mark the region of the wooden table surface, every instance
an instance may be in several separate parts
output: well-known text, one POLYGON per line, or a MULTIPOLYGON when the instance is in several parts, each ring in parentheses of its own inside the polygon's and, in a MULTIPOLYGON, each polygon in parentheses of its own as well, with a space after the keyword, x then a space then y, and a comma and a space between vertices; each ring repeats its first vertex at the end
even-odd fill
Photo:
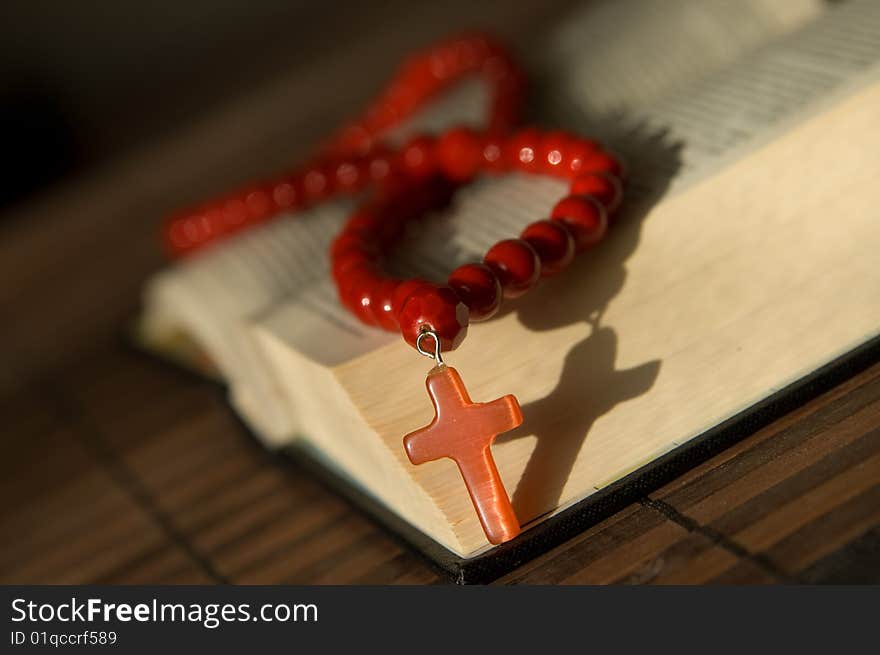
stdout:
MULTIPOLYGON (((164 138, 47 193, 0 219, 0 499, 0 583, 443 583, 445 577, 296 467, 284 466, 254 443, 215 389, 126 347, 121 332, 137 309, 143 281, 164 264, 154 236, 158 218, 170 208, 290 163, 367 98, 400 53, 463 23, 465 2, 456 2, 419 21, 385 39, 359 33, 306 70, 292 68, 258 90, 200 116, 164 138)), ((508 583, 880 582, 880 365, 875 365, 576 537, 499 580, 508 583)), ((501 24, 509 37, 527 34, 566 3, 527 2, 516 9, 486 6, 479 22, 501 24)), ((400 12, 415 10, 399 1, 400 12)))

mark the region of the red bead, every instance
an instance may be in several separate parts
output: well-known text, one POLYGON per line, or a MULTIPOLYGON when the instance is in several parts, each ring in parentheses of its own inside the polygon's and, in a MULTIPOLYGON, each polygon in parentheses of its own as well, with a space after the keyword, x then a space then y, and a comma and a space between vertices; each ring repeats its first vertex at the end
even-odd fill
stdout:
POLYGON ((343 278, 348 271, 355 268, 367 266, 373 264, 373 258, 365 251, 358 249, 350 249, 341 253, 333 258, 331 266, 331 273, 334 279, 338 281, 343 278))
POLYGON ((532 173, 538 172, 542 169, 539 157, 539 149, 541 141, 541 135, 537 130, 529 128, 519 131, 509 138, 506 150, 506 158, 511 169, 532 173))
POLYGON ((455 50, 450 44, 446 43, 434 51, 429 57, 428 61, 431 73, 438 80, 444 80, 452 77, 458 74, 458 63, 455 50))
POLYGON ((268 192, 264 189, 254 189, 244 194, 244 201, 247 211, 249 222, 259 222, 268 216, 272 210, 272 200, 268 192))
POLYGON ((361 160, 345 160, 337 164, 333 170, 334 174, 334 178, 335 188, 344 193, 355 193, 363 189, 369 181, 369 177, 365 162, 361 160))
MULTIPOLYGON (((198 246, 211 237, 214 231, 211 227, 211 223, 207 218, 205 213, 200 213, 184 218, 180 223, 181 228, 180 233, 182 240, 190 244, 194 247, 198 246)), ((222 213, 221 220, 217 222, 222 225, 222 213)))
POLYGON ((235 229, 246 221, 248 217, 248 213, 247 208, 244 202, 241 198, 229 198, 223 205, 223 216, 225 222, 230 228, 235 229))
POLYGON ((506 145, 503 138, 494 136, 488 136, 483 140, 482 161, 481 167, 488 172, 493 173, 500 173, 508 170, 508 162, 504 150, 506 145))
POLYGON ((409 279, 399 283, 392 296, 392 313, 398 318, 404 305, 412 293, 421 287, 426 286, 433 286, 428 281, 417 279, 409 279))
POLYGON ((194 209, 170 219, 165 226, 166 245, 173 254, 182 254, 194 251, 212 240, 223 236, 230 229, 225 221, 222 209, 216 206, 212 207, 208 206, 194 209))
POLYGON ((575 139, 569 145, 565 154, 564 173, 570 178, 577 176, 589 171, 585 169, 584 164, 593 154, 599 150, 598 145, 591 141, 582 139, 575 139))
POLYGON ((520 239, 507 239, 497 243, 489 249, 484 258, 484 262, 497 276, 502 287, 505 298, 514 298, 523 294, 537 282, 541 272, 540 261, 536 252, 528 243, 520 239))
POLYGON ((555 275, 568 266, 573 259, 575 252, 575 242, 573 236, 564 224, 550 220, 542 220, 533 223, 526 227, 521 236, 537 253, 541 263, 541 275, 545 277, 555 275))
POLYGON ((325 200, 331 196, 334 192, 335 172, 332 167, 322 164, 316 164, 305 171, 303 175, 303 192, 307 203, 314 204, 325 200))
POLYGON ((367 325, 377 325, 377 320, 372 311, 372 294, 379 281, 379 274, 374 268, 360 267, 349 271, 336 282, 337 290, 340 302, 345 308, 361 322, 367 325))
POLYGON ((538 153, 541 159, 540 163, 540 167, 545 173, 556 176, 568 177, 568 172, 566 169, 566 155, 573 139, 565 133, 557 131, 546 134, 542 139, 538 153))
POLYGON ((375 325, 377 321, 372 308, 374 292, 379 280, 375 271, 370 265, 362 265, 348 269, 337 283, 341 302, 352 311, 355 316, 364 323, 370 325, 375 325))
POLYGON ((565 223, 575 239, 576 249, 582 251, 598 243, 604 236, 607 226, 607 219, 605 211, 600 202, 590 196, 582 195, 573 195, 565 197, 555 205, 551 213, 553 219, 565 223))
POLYGON ((402 334, 407 343, 414 347, 424 326, 433 330, 440 338, 442 351, 452 350, 458 346, 466 335, 468 323, 468 308, 450 287, 432 285, 419 287, 408 297, 398 318, 402 334))
POLYGON ((230 232, 230 226, 226 219, 224 211, 218 207, 209 207, 204 211, 198 213, 192 217, 191 221, 197 225, 196 230, 199 235, 197 238, 201 244, 208 241, 213 237, 219 237, 230 232))
POLYGON ((606 152, 600 150, 596 150, 584 158, 580 173, 592 172, 609 173, 622 179, 624 176, 624 172, 622 164, 616 157, 606 152))
POLYGON ((362 122, 352 122, 342 128, 335 137, 326 144, 324 149, 329 153, 336 154, 359 154, 367 151, 373 146, 373 138, 368 129, 362 122))
POLYGON ((619 180, 611 174, 597 173, 588 173, 575 178, 571 184, 570 189, 571 195, 590 195, 601 202, 609 215, 617 209, 622 195, 622 190, 619 180))
POLYGON ((379 327, 389 331, 394 331, 398 329, 397 315, 394 311, 392 301, 394 293, 400 284, 398 280, 392 279, 385 279, 376 286, 372 298, 371 309, 374 316, 379 327))
POLYGON ((417 179, 424 179, 430 176, 436 171, 437 167, 434 150, 435 139, 426 136, 414 137, 401 148, 401 167, 404 172, 417 179))
POLYGON ((368 157, 366 166, 370 180, 374 182, 381 183, 385 182, 394 175, 394 158, 392 154, 386 151, 379 149, 374 149, 371 155, 368 157))
POLYGON ((474 321, 486 320, 496 314, 501 305, 503 295, 499 280, 488 266, 478 263, 471 263, 459 267, 452 272, 448 279, 448 284, 468 307, 470 311, 470 319, 474 321))
POLYGON ((363 283, 355 289, 349 291, 349 301, 348 306, 357 318, 363 323, 367 325, 376 325, 376 319, 374 315, 372 307, 374 286, 370 283, 363 283))
POLYGON ((438 140, 436 146, 436 155, 438 163, 446 176, 453 181, 467 181, 474 177, 480 168, 482 161, 482 141, 474 131, 468 128, 461 127, 451 129, 443 134, 438 140))
POLYGON ((282 210, 299 206, 302 200, 301 196, 302 194, 298 179, 279 180, 273 187, 272 192, 273 201, 278 209, 282 210))

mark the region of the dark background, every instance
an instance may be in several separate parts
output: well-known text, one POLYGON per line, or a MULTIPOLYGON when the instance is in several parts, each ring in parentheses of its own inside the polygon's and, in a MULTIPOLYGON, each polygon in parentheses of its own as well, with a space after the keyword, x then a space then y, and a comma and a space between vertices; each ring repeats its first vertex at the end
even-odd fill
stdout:
MULTIPOLYGON (((56 2, 37 0, 5 2, 0 12, 0 137, 8 170, 0 179, 0 208, 19 203, 50 184, 108 162, 112 157, 155 139, 167 137, 227 103, 299 71, 307 74, 319 61, 321 70, 367 43, 378 61, 371 61, 367 70, 390 69, 405 51, 457 29, 485 26, 506 37, 538 30, 548 18, 561 14, 570 2, 553 1, 412 3, 396 0, 365 2, 321 2, 313 0, 192 0, 185 2, 56 2), (395 39, 376 39, 380 26, 394 28, 395 39)), ((326 93, 342 86, 359 86, 354 95, 366 100, 382 80, 370 74, 360 81, 319 75, 312 83, 326 93)), ((327 106, 327 122, 354 114, 360 105, 344 102, 327 106)), ((296 99, 291 99, 290 113, 297 112, 296 99)))

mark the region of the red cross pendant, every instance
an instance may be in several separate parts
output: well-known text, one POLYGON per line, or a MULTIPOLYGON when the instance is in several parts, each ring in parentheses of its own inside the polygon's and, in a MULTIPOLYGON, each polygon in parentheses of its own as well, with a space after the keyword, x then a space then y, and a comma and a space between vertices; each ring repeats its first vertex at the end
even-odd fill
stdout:
POLYGON ((428 373, 426 385, 435 409, 435 416, 431 424, 404 436, 404 446, 411 462, 416 465, 446 457, 456 461, 486 536, 491 543, 499 544, 515 537, 521 530, 492 456, 490 446, 497 436, 520 425, 523 419, 520 407, 515 397, 510 395, 485 403, 473 403, 457 371, 441 363, 428 373))

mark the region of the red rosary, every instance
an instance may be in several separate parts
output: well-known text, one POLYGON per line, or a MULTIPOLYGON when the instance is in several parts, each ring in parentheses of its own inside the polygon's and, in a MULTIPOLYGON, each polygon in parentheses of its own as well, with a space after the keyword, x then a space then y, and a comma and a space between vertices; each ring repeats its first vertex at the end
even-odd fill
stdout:
POLYGON ((289 176, 250 188, 169 219, 165 231, 166 245, 174 255, 185 254, 283 212, 307 208, 338 194, 356 194, 374 186, 373 197, 356 209, 330 248, 331 268, 341 302, 364 323, 392 331, 399 330, 406 342, 437 363, 428 373, 427 388, 436 411, 431 425, 404 436, 404 447, 413 465, 448 457, 458 465, 488 541, 496 545, 515 537, 521 530, 489 449, 496 436, 522 424, 521 408, 512 394, 488 403, 472 403, 457 371, 443 363, 441 353, 455 349, 464 339, 469 321, 487 320, 497 313, 503 300, 523 295, 541 278, 564 271, 576 253, 590 249, 602 239, 622 197, 622 165, 596 142, 558 131, 544 132, 531 128, 511 132, 523 100, 524 76, 507 51, 490 37, 476 35, 446 41, 410 59, 366 113, 332 138, 310 165, 289 176), (570 192, 553 207, 549 217, 527 225, 519 237, 500 241, 489 249, 482 261, 455 268, 444 285, 417 279, 399 280, 382 273, 382 258, 404 231, 405 224, 446 203, 456 188, 482 174, 496 175, 510 172, 548 175, 570 181, 570 192), (417 135, 395 150, 384 143, 382 135, 425 105, 435 95, 470 74, 482 74, 492 92, 486 132, 457 127, 436 136, 417 135))

